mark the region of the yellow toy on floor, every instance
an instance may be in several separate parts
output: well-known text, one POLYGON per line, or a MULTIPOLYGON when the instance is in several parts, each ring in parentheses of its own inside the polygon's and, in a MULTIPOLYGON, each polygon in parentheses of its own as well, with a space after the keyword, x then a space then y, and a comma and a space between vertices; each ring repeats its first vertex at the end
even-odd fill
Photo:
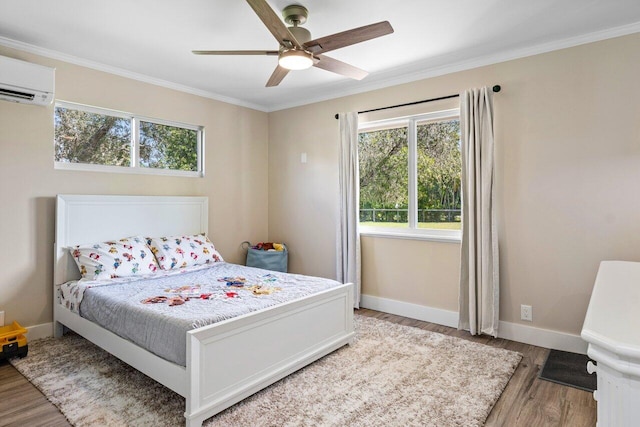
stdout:
POLYGON ((0 327, 0 360, 16 357, 25 357, 28 351, 27 338, 23 335, 29 332, 19 324, 15 320, 11 325, 0 327))

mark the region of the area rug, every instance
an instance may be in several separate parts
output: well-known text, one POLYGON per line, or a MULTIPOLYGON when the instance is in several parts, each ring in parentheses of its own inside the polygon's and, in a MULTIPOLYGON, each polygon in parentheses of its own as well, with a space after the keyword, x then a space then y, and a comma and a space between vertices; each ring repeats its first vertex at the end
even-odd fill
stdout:
MULTIPOLYGON (((522 358, 518 353, 364 316, 355 316, 357 339, 352 345, 346 346, 250 397, 206 421, 206 426, 482 426, 522 358)), ((68 334, 59 340, 51 338, 30 342, 28 356, 23 359, 13 359, 11 363, 56 405, 74 426, 183 426, 184 399, 178 395, 133 369, 77 335, 68 334)))
POLYGON ((587 391, 594 391, 597 387, 597 373, 589 374, 586 369, 587 363, 590 359, 587 355, 551 349, 539 376, 541 379, 569 386, 587 391))

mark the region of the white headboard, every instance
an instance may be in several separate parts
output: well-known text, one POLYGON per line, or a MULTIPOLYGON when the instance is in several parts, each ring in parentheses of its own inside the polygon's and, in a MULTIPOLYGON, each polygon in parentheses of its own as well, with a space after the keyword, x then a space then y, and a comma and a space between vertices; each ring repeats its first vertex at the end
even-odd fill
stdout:
POLYGON ((208 232, 208 197, 160 196, 73 195, 57 195, 54 271, 54 285, 79 278, 79 272, 75 263, 68 251, 68 247, 79 244, 88 244, 138 235, 149 237, 204 233, 208 232))

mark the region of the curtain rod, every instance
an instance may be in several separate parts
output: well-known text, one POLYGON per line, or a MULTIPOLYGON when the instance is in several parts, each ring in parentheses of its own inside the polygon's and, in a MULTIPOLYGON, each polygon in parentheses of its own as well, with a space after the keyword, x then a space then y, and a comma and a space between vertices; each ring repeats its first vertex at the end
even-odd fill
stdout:
MULTIPOLYGON (((357 112, 360 114, 371 112, 384 110, 388 109, 401 107, 414 105, 448 99, 452 98, 459 97, 459 94, 445 96, 429 99, 407 103, 390 106, 383 107, 361 111, 357 112)), ((502 86, 498 85, 494 85, 492 89, 494 93, 500 92, 502 86)), ((335 113, 335 119, 338 119, 339 115, 335 113)))

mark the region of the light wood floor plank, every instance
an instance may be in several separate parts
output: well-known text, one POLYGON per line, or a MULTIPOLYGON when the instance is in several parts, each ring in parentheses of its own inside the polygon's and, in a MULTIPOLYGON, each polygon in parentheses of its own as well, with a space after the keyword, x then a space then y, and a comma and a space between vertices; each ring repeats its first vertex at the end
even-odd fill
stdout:
POLYGON ((61 412, 34 386, 12 366, 5 361, 0 363, 0 426, 22 427, 26 426, 35 427, 70 427, 69 423, 61 412))

